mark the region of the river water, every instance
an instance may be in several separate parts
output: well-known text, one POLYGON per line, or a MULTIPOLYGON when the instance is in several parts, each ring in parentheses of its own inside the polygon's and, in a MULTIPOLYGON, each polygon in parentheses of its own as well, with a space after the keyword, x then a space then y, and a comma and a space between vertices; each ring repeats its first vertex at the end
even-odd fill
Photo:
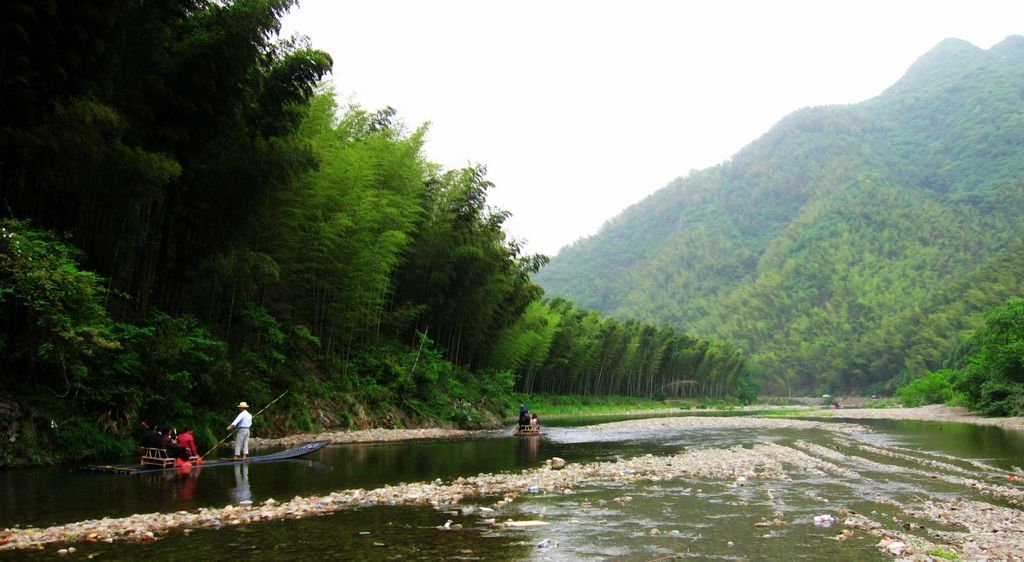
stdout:
MULTIPOLYGON (((707 429, 680 431, 595 430, 580 426, 585 420, 567 420, 546 428, 545 436, 523 438, 501 435, 481 438, 331 446, 300 460, 207 469, 186 476, 164 473, 129 475, 86 473, 69 466, 0 472, 0 527, 38 527, 138 513, 189 511, 247 501, 285 500, 356 488, 371 489, 386 485, 535 469, 555 455, 577 464, 649 455, 673 455, 692 448, 725 448, 769 442, 784 445, 811 443, 840 450, 851 458, 885 464, 886 469, 862 467, 856 476, 794 471, 789 481, 737 483, 709 478, 689 478, 639 483, 610 482, 580 487, 573 494, 545 493, 521 495, 505 506, 499 498, 473 498, 465 506, 493 508, 462 514, 459 507, 373 506, 350 509, 325 516, 210 529, 179 530, 149 544, 78 543, 69 558, 105 560, 294 560, 316 558, 334 560, 667 560, 688 558, 718 560, 889 560, 875 546, 879 539, 863 533, 843 541, 835 540, 841 528, 814 525, 815 516, 831 513, 839 506, 883 520, 900 510, 896 503, 919 497, 944 498, 966 493, 946 480, 923 477, 916 462, 859 451, 851 443, 900 452, 919 451, 920 456, 958 465, 960 470, 980 479, 998 480, 1024 463, 1024 432, 1007 432, 998 428, 929 422, 858 420, 870 430, 838 442, 831 431, 812 429, 707 429), (541 520, 547 524, 522 531, 496 527, 491 520, 541 520), (782 513, 784 526, 756 526, 782 513)), ((37 552, 0 552, 0 560, 55 558, 59 544, 37 552)))

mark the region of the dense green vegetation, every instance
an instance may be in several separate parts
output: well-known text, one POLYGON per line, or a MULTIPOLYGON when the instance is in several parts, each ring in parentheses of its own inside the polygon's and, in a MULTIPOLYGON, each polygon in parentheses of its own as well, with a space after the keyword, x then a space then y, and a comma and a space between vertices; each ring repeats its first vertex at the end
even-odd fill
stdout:
MULTIPOLYGON (((718 399, 707 397, 656 400, 644 397, 616 395, 598 396, 586 395, 548 394, 533 394, 515 393, 513 397, 515 401, 526 406, 532 412, 538 414, 541 424, 550 419, 560 419, 590 416, 620 416, 631 413, 678 415, 681 411, 722 410, 728 411, 741 409, 738 399, 732 396, 718 399)), ((506 416, 507 423, 517 419, 513 412, 506 416)))
POLYGON ((256 424, 257 432, 377 425, 440 423, 470 427, 496 423, 511 407, 513 389, 648 396, 674 393, 672 381, 685 381, 685 394, 752 399, 757 384, 737 349, 653 325, 605 320, 561 300, 546 302, 531 278, 548 258, 526 254, 501 228, 509 214, 486 205, 490 184, 482 165, 447 171, 422 157, 423 129, 409 130, 389 107, 378 111, 339 106, 323 81, 332 59, 299 39, 278 39, 279 21, 293 0, 130 0, 112 3, 73 0, 13 1, 0 8, 0 202, 0 464, 34 463, 120 453, 137 436, 141 422, 195 426, 200 447, 214 443, 239 399, 259 407, 284 395, 256 424))
MULTIPOLYGON (((677 412, 681 405, 664 401, 657 401, 647 398, 624 396, 592 396, 514 393, 513 398, 528 408, 532 412, 537 414, 542 425, 547 420, 554 418, 621 413, 631 411, 648 411, 653 413, 668 412, 677 412)), ((506 421, 516 421, 515 411, 506 416, 506 421)))
POLYGON ((506 330, 495 346, 492 357, 496 365, 512 368, 521 374, 518 390, 526 393, 647 396, 661 399, 671 397, 734 398, 749 404, 757 397, 759 376, 740 351, 727 343, 703 341, 677 332, 670 327, 604 318, 598 313, 581 309, 561 298, 548 302, 531 304, 520 318, 506 330))
POLYGON ((957 40, 944 41, 914 64, 899 82, 876 98, 851 106, 809 108, 793 113, 724 164, 680 178, 607 223, 598 234, 563 250, 535 278, 547 291, 614 317, 665 323, 695 335, 734 343, 763 368, 765 389, 771 393, 887 393, 914 375, 940 368, 965 335, 982 325, 984 311, 1024 292, 1024 113, 1024 37, 1010 37, 987 52, 957 40))
POLYGON ((963 349, 963 359, 952 366, 951 378, 955 389, 963 395, 967 406, 992 415, 1024 415, 1024 299, 1013 299, 1004 306, 994 309, 987 315, 985 325, 972 335, 963 349))
POLYGON ((1012 299, 1003 306, 991 309, 986 315, 984 325, 963 342, 946 368, 918 376, 896 391, 897 396, 905 405, 912 406, 939 403, 963 405, 990 415, 1024 415, 1024 299, 1012 299))

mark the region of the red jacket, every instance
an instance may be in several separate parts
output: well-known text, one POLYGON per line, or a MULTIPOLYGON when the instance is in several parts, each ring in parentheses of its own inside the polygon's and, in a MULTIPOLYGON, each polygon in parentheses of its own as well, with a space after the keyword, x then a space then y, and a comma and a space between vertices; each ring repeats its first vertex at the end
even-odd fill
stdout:
POLYGON ((189 432, 184 432, 178 435, 177 440, 178 445, 186 448, 191 456, 197 455, 198 454, 195 442, 191 433, 189 432))

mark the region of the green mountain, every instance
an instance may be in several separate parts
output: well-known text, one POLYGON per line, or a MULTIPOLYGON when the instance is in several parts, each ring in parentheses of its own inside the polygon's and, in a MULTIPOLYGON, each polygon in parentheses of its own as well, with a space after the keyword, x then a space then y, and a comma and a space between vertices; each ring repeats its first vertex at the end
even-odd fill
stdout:
POLYGON ((981 311, 1024 292, 1024 37, 1013 35, 987 51, 960 40, 945 40, 918 60, 897 83, 873 99, 854 105, 805 108, 790 115, 723 164, 679 178, 606 223, 599 233, 562 250, 535 278, 549 295, 558 295, 613 316, 664 322, 697 336, 733 341, 764 367, 766 390, 881 391, 905 375, 942 366, 966 333, 983 323, 981 311))

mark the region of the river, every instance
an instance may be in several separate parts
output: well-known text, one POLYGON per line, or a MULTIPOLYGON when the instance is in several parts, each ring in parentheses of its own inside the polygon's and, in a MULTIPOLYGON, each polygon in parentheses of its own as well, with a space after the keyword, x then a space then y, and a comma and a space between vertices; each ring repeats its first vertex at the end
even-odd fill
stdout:
MULTIPOLYGON (((73 553, 61 559, 132 560, 323 559, 336 560, 666 560, 687 558, 727 560, 883 560, 893 558, 877 549, 878 535, 858 531, 846 540, 837 540, 843 526, 815 524, 815 517, 829 515, 841 520, 848 510, 890 525, 902 506, 928 497, 937 501, 966 495, 985 501, 996 501, 955 483, 955 478, 966 477, 1005 484, 1006 476, 1024 465, 1024 433, 991 427, 911 421, 856 420, 868 430, 841 435, 817 428, 594 429, 595 417, 549 425, 544 436, 519 438, 507 435, 455 440, 335 445, 298 460, 207 469, 185 475, 170 473, 119 475, 80 472, 69 466, 0 471, 0 527, 45 527, 72 522, 142 513, 187 511, 233 504, 318 496, 345 489, 371 489, 388 485, 537 469, 554 456, 572 463, 595 463, 649 455, 660 457, 698 449, 750 448, 766 442, 813 452, 814 445, 841 453, 843 471, 794 470, 782 481, 690 477, 637 482, 613 481, 590 483, 563 493, 525 493, 506 504, 501 497, 471 498, 454 507, 375 505, 342 510, 326 516, 176 531, 146 544, 77 542, 73 553), (539 527, 512 530, 499 524, 505 520, 545 522, 539 527), (919 472, 929 463, 944 476, 939 479, 919 472)), ((60 543, 37 551, 0 551, 0 560, 56 558, 60 543)))

